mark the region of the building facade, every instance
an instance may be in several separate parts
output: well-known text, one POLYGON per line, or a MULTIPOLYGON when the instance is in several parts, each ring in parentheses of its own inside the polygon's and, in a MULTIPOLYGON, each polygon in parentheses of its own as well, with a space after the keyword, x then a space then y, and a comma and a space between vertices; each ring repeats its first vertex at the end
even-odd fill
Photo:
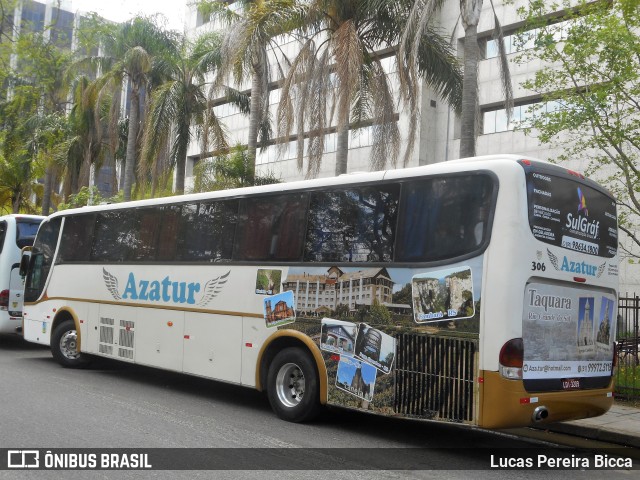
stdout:
POLYGON ((344 305, 352 312, 363 306, 371 306, 376 302, 381 305, 392 303, 392 296, 394 283, 385 268, 374 268, 351 272, 344 272, 339 268, 334 266, 329 268, 325 274, 295 273, 289 273, 283 283, 283 291, 294 291, 295 309, 298 314, 323 316, 337 309, 339 305, 344 305))
MULTIPOLYGON (((531 105, 542 102, 541 96, 526 89, 521 85, 543 66, 539 61, 519 64, 514 61, 520 47, 514 35, 524 25, 518 9, 529 5, 527 0, 493 1, 505 37, 514 94, 514 117, 509 120, 504 109, 496 44, 492 37, 494 26, 494 14, 491 2, 484 1, 478 29, 478 36, 481 53, 478 75, 479 83, 480 125, 476 151, 477 155, 510 153, 553 161, 561 152, 546 144, 541 143, 535 135, 528 135, 516 129, 516 121, 522 117, 531 105)), ((446 103, 428 87, 423 85, 420 102, 421 108, 419 132, 416 147, 406 166, 424 165, 459 158, 460 128, 459 120, 446 103)), ((279 150, 273 147, 258 150, 256 162, 258 172, 274 174, 284 182, 305 178, 306 169, 298 170, 295 141, 283 148, 279 150)), ((352 131, 350 137, 348 167, 349 172, 370 170, 370 161, 373 130, 369 127, 352 131)), ((464 30, 459 19, 459 1, 448 0, 441 8, 438 21, 444 35, 452 35, 453 44, 462 58, 464 30)), ((232 144, 246 144, 248 119, 221 98, 216 103, 216 112, 229 130, 232 144)), ((630 261, 620 249, 620 292, 640 292, 640 266, 630 261)), ((193 7, 189 7, 186 19, 186 30, 191 36, 217 27, 193 7)), ((329 133, 325 139, 326 150, 318 177, 334 176, 336 135, 329 133)), ((270 102, 274 119, 279 97, 279 83, 275 81, 270 84, 270 102)), ((407 134, 409 121, 407 114, 398 101, 399 130, 407 134)), ((192 167, 198 160, 200 152, 194 143, 189 152, 187 179, 193 172, 192 167)), ((564 165, 572 170, 585 171, 588 163, 588 158, 577 158, 564 165)), ((398 83, 392 56, 382 61, 392 83, 398 83)), ((291 52, 296 46, 292 42, 282 45, 284 51, 291 52)), ((242 88, 248 93, 251 87, 245 84, 242 88)), ((551 104, 544 108, 554 108, 551 104)))

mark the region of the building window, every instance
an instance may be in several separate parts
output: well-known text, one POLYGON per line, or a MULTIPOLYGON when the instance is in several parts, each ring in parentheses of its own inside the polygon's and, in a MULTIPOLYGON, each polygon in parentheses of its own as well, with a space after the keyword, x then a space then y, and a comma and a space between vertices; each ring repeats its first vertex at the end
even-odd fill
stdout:
MULTIPOLYGON (((515 32, 504 36, 505 51, 506 55, 524 51, 534 47, 534 42, 540 33, 540 28, 522 32, 515 32)), ((568 32, 575 20, 573 19, 552 24, 545 28, 552 37, 555 42, 563 41, 567 38, 568 32)), ((483 52, 486 59, 494 58, 498 56, 498 45, 496 40, 488 37, 483 52)))
POLYGON ((507 118, 506 110, 502 108, 484 110, 482 116, 483 125, 482 130, 482 134, 487 134, 511 131, 517 128, 530 126, 529 120, 536 115, 551 113, 559 110, 563 107, 560 101, 553 101, 543 102, 540 101, 532 103, 527 103, 514 106, 512 119, 507 118))

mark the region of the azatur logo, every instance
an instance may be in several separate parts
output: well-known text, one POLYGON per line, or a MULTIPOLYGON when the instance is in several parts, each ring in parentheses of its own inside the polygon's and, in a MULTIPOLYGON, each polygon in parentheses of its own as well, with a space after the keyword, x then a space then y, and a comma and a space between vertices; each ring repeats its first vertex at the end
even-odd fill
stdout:
POLYGON ((141 300, 155 302, 173 303, 202 306, 206 305, 221 292, 228 279, 230 271, 225 274, 207 281, 203 289, 200 282, 192 282, 176 281, 167 276, 160 280, 138 279, 133 272, 129 272, 124 291, 120 293, 118 278, 103 268, 103 277, 106 287, 115 300, 141 300))
POLYGON ((562 271, 570 273, 587 275, 600 278, 606 267, 606 262, 599 266, 587 263, 583 261, 581 262, 575 262, 570 260, 564 255, 561 266, 557 256, 547 249, 547 253, 550 261, 556 270, 562 271))

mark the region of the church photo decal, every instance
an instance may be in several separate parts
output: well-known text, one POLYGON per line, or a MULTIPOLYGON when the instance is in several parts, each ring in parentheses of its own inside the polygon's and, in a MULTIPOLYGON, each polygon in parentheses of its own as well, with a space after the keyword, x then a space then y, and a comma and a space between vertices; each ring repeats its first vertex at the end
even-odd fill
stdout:
POLYGON ((579 353, 588 353, 594 350, 594 332, 595 328, 594 321, 594 297, 583 297, 579 299, 579 310, 576 343, 579 353))
POLYGON ((296 319, 296 315, 294 307, 294 300, 292 292, 284 292, 277 295, 264 298, 264 316, 267 328, 277 327, 286 324, 293 323, 296 319))
POLYGON ((366 401, 372 402, 377 372, 376 368, 368 364, 351 357, 345 356, 341 356, 337 371, 336 380, 336 386, 337 388, 366 401))
POLYGON ((601 306, 597 329, 596 332, 596 345, 598 350, 607 349, 611 341, 611 335, 614 306, 614 302, 606 297, 602 297, 601 302, 601 306))

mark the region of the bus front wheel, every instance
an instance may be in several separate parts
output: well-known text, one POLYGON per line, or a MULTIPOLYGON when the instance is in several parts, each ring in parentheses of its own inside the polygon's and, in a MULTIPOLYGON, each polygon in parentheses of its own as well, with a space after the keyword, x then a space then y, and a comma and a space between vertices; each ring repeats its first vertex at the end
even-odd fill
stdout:
POLYGON ((51 339, 51 349, 54 359, 64 367, 71 368, 79 368, 84 366, 88 363, 85 358, 78 350, 78 341, 76 328, 73 320, 67 319, 58 325, 53 331, 51 339))
POLYGON ((269 367, 267 379, 267 395, 272 408, 281 419, 293 422, 303 422, 308 421, 316 417, 320 410, 319 395, 319 382, 315 364, 310 355, 302 349, 297 347, 292 347, 281 350, 275 357, 269 367))

